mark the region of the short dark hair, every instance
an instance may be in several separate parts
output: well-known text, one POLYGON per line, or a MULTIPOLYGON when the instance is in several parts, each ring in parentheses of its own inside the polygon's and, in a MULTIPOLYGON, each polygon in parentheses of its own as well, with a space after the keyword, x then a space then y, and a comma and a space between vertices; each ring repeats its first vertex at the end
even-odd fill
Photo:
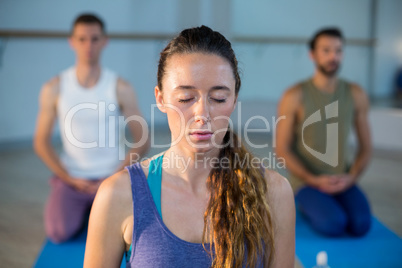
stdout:
POLYGON ((76 25, 81 24, 98 24, 100 27, 103 34, 105 34, 105 25, 102 19, 97 16, 97 15, 90 13, 83 13, 76 17, 76 18, 73 23, 71 30, 71 34, 72 34, 76 25))
POLYGON ((316 42, 319 37, 324 35, 334 37, 336 37, 344 41, 344 39, 341 30, 335 27, 330 27, 332 28, 325 28, 321 29, 317 32, 315 34, 312 39, 308 43, 310 50, 314 50, 316 45, 316 42))

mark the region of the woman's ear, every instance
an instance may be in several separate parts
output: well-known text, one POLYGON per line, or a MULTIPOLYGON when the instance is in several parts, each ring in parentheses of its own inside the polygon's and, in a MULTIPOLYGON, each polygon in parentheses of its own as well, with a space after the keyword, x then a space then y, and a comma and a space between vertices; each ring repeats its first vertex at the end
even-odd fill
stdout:
POLYGON ((160 90, 158 86, 156 86, 154 91, 155 95, 156 103, 158 107, 161 112, 166 113, 166 109, 164 103, 162 91, 160 90))

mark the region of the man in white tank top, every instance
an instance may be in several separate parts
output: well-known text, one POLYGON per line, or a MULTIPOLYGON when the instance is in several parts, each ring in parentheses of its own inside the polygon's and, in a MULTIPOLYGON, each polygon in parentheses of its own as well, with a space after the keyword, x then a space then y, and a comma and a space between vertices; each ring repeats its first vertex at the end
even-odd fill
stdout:
POLYGON ((97 190, 100 184, 104 179, 130 163, 130 155, 135 154, 137 159, 143 155, 149 147, 148 137, 146 125, 140 123, 142 117, 137 104, 134 90, 129 83, 118 77, 114 72, 100 66, 100 55, 107 42, 103 22, 97 17, 91 14, 81 14, 74 22, 69 42, 76 55, 76 65, 64 71, 58 76, 53 78, 43 86, 40 96, 40 106, 34 140, 34 148, 36 153, 54 174, 50 181, 51 191, 45 210, 45 228, 47 236, 54 242, 60 243, 69 239, 77 233, 85 222, 97 190), (135 119, 126 122, 135 143, 129 153, 125 155, 119 138, 124 134, 124 127, 119 122, 130 117, 135 119), (63 148, 59 158, 51 144, 52 128, 58 119, 63 148))

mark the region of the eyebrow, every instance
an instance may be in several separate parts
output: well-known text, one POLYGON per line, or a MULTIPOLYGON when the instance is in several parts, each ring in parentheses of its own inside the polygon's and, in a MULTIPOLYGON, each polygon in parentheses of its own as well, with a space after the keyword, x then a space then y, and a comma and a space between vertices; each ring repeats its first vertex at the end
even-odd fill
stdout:
MULTIPOLYGON (((196 88, 196 87, 188 85, 181 85, 174 88, 176 90, 195 90, 196 88)), ((217 86, 214 86, 209 89, 211 90, 225 90, 230 91, 230 89, 226 86, 221 85, 217 86)))

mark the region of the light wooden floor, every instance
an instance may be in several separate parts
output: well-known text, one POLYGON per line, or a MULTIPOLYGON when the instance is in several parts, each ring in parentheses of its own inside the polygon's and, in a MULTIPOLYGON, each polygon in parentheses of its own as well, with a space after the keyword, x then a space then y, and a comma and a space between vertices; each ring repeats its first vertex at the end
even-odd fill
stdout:
MULTIPOLYGON (((31 267, 38 253, 45 238, 43 227, 43 207, 49 192, 48 179, 51 174, 35 155, 31 148, 4 152, 0 152, 0 267, 31 267)), ((371 202, 374 214, 386 225, 400 236, 402 236, 402 153, 398 154, 383 152, 376 152, 370 166, 361 181, 360 185, 367 194, 371 202)), ((165 141, 169 141, 169 133, 161 131, 156 138, 160 144, 166 144, 165 141)), ((273 152, 270 149, 259 149, 255 153, 261 157, 273 152)), ((267 137, 255 135, 253 139, 254 143, 263 142, 267 137)), ((148 154, 150 156, 160 151, 152 149, 148 154)), ((295 267, 300 267, 298 263, 295 267)))

